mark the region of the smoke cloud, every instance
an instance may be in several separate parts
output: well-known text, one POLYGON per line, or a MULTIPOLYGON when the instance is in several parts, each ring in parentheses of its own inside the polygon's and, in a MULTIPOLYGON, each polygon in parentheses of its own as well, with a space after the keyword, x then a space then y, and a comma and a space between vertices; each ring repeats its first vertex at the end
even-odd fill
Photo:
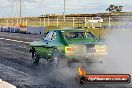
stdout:
POLYGON ((104 64, 101 66, 103 66, 102 68, 106 71, 112 73, 117 73, 132 74, 132 68, 131 70, 132 64, 131 65, 132 59, 132 52, 131 54, 132 48, 132 30, 118 30, 114 29, 116 30, 113 29, 112 33, 107 37, 106 36, 107 40, 106 38, 107 50, 108 54, 104 59, 104 64))

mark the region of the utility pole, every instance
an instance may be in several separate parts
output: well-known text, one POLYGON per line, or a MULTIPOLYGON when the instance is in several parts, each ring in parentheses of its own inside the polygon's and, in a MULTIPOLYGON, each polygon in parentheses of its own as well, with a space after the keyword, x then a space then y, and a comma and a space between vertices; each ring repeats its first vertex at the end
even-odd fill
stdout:
POLYGON ((19 5, 20 3, 20 19, 22 15, 22 6, 21 8, 22 4, 22 1, 20 0, 19 5))
POLYGON ((64 12, 63 13, 64 21, 65 23, 65 12, 66 8, 65 3, 66 5, 65 0, 64 1, 64 12))

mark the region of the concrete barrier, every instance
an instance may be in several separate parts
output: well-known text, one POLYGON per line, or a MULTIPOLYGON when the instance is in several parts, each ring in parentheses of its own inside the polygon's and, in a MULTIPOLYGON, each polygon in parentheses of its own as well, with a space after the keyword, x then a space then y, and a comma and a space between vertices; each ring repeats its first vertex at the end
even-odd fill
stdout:
POLYGON ((17 27, 13 27, 1 26, 0 29, 1 32, 5 32, 18 33, 22 33, 35 34, 44 34, 45 32, 45 27, 22 27, 24 28, 17 27))
POLYGON ((26 33, 31 34, 44 34, 45 32, 45 27, 27 27, 27 29, 26 33))
POLYGON ((1 28, 0 26, 0 31, 5 32, 18 33, 20 32, 20 28, 14 27, 10 27, 2 26, 1 28))

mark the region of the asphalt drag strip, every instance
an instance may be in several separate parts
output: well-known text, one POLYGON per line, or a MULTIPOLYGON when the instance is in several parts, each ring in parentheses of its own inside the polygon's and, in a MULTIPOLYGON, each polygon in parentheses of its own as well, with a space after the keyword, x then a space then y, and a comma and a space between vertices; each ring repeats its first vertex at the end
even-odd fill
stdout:
MULTIPOLYGON (((16 88, 132 88, 131 86, 118 85, 110 84, 91 84, 79 85, 76 81, 76 74, 75 70, 77 70, 74 68, 76 65, 72 67, 66 66, 62 67, 58 67, 50 63, 44 63, 40 62, 37 64, 33 64, 32 62, 31 55, 28 51, 29 43, 23 43, 25 42, 29 42, 35 40, 43 36, 36 35, 16 34, 5 33, 3 34, 0 33, 0 78, 16 86, 18 87, 16 88)), ((95 71, 89 70, 93 68, 89 66, 88 68, 89 68, 88 72, 91 73, 96 73, 95 71)))

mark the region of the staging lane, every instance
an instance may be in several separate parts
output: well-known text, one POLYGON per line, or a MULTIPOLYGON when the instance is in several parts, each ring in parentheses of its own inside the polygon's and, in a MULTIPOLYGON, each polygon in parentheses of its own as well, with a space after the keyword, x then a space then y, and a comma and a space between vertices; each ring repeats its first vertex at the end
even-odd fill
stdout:
MULTIPOLYGON (((43 61, 38 64, 33 64, 31 59, 31 55, 28 52, 28 45, 30 44, 19 43, 21 42, 16 42, 5 40, 0 40, 0 78, 9 82, 15 85, 19 88, 57 88, 81 88, 79 87, 84 88, 90 87, 94 88, 124 88, 124 86, 120 85, 116 85, 98 84, 87 84, 82 86, 77 84, 75 80, 76 73, 74 68, 64 67, 61 68, 55 67, 51 64, 44 61, 43 61), (64 72, 66 71, 67 73, 64 72)), ((13 35, 11 34, 6 33, 6 37, 6 38, 10 38, 17 39, 21 40, 21 39, 18 35, 20 34, 15 34, 18 36, 13 37, 13 35)), ((25 41, 28 35, 23 34, 23 37, 21 33, 21 35, 25 41)), ((32 36, 30 40, 31 42, 33 38, 34 39, 38 39, 32 36)), ((0 37, 5 37, 5 36, 0 35, 2 36, 0 37)), ((40 37, 42 36, 37 36, 40 37)), ((127 86, 126 88, 128 88, 127 86)))

